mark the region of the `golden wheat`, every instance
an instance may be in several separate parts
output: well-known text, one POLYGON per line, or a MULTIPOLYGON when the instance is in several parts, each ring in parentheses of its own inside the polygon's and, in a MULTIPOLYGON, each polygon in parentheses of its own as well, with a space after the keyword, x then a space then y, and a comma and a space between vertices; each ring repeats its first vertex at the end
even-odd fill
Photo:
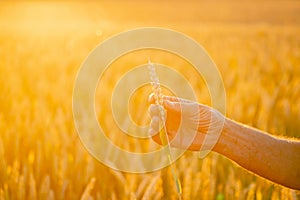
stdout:
MULTIPOLYGON (((157 172, 139 175, 123 173, 111 170, 90 156, 81 143, 74 128, 72 113, 72 90, 77 71, 90 50, 108 36, 124 29, 118 24, 105 25, 102 31, 96 31, 94 23, 87 24, 80 21, 74 25, 61 26, 59 30, 41 30, 47 26, 31 31, 29 24, 19 27, 14 25, 12 21, 0 21, 6 28, 0 32, 0 91, 0 199, 167 199, 177 199, 176 192, 169 167, 157 172)), ((286 136, 299 137, 300 79, 300 27, 294 26, 248 25, 208 25, 199 27, 187 25, 179 28, 194 38, 206 48, 219 67, 224 81, 227 93, 227 115, 234 119, 270 132, 286 136)), ((295 191, 273 184, 263 179, 250 174, 222 156, 212 153, 203 160, 199 160, 195 154, 188 152, 175 163, 182 183, 184 199, 298 199, 300 194, 295 191)), ((112 70, 108 78, 113 81, 118 79, 122 73, 134 65, 146 62, 150 52, 138 54, 121 59, 114 65, 124 66, 124 69, 112 70)), ((99 119, 105 119, 104 126, 111 127, 111 113, 104 99, 97 101, 100 95, 110 96, 114 82, 109 82, 107 87, 97 89, 96 106, 104 107, 98 115, 99 119)), ((193 71, 187 63, 177 57, 159 52, 154 57, 155 61, 173 66, 186 76, 193 71)), ((110 128, 109 137, 117 144, 129 150, 140 152, 145 150, 135 139, 123 144, 124 138, 117 128, 110 128)), ((146 100, 149 90, 145 89, 135 98, 142 103, 132 108, 135 112, 132 117, 140 120, 142 124, 148 122, 146 100)), ((203 82, 196 79, 189 79, 195 90, 201 91, 198 99, 209 104, 209 96, 203 82)), ((10 3, 1 8, 9 10, 1 15, 2 18, 12 15, 8 11, 15 11, 10 3)), ((93 12, 88 19, 92 21, 96 15, 94 9, 90 8, 93 12)), ((76 7, 79 14, 81 10, 76 7)))

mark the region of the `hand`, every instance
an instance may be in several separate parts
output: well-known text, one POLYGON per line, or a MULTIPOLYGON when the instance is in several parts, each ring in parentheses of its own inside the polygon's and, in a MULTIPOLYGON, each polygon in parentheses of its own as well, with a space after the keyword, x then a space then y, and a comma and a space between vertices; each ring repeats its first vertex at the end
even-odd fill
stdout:
POLYGON ((152 103, 149 108, 149 113, 151 117, 151 123, 149 133, 152 137, 155 142, 162 144, 160 136, 158 133, 160 128, 160 123, 162 123, 160 113, 160 109, 164 109, 166 118, 165 126, 170 143, 171 146, 183 149, 193 150, 195 151, 202 150, 210 150, 213 148, 217 141, 225 120, 224 116, 216 110, 210 107, 189 100, 168 96, 163 96, 163 108, 160 108, 158 104, 154 104, 155 100, 154 96, 152 93, 149 97, 149 101, 152 103))

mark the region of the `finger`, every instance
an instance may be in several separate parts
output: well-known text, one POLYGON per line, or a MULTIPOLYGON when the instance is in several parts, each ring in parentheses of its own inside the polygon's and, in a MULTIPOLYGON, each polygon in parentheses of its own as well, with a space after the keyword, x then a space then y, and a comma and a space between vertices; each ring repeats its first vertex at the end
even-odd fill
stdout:
MULTIPOLYGON (((162 95, 163 100, 170 100, 168 101, 178 102, 179 100, 179 98, 172 96, 168 96, 162 95)), ((151 93, 148 98, 148 102, 152 104, 155 103, 156 98, 154 93, 151 93)))
POLYGON ((163 96, 163 100, 165 101, 166 100, 173 102, 179 102, 179 98, 174 96, 163 96))
POLYGON ((176 102, 189 103, 193 103, 195 102, 187 99, 180 98, 175 96, 164 96, 164 98, 162 99, 167 100, 172 102, 176 102))
POLYGON ((148 102, 151 104, 154 104, 155 102, 155 94, 153 93, 151 93, 148 98, 148 102))
POLYGON ((177 112, 180 112, 181 110, 181 106, 179 102, 174 102, 167 100, 166 101, 165 99, 164 104, 165 109, 177 112))
MULTIPOLYGON (((148 98, 148 103, 153 104, 157 103, 156 102, 156 98, 157 100, 156 94, 152 93, 151 93, 148 98)), ((164 95, 161 95, 161 98, 164 98, 164 95)))
POLYGON ((162 145, 162 142, 160 137, 159 134, 156 134, 152 136, 152 139, 157 143, 160 145, 162 145))
POLYGON ((168 136, 167 134, 168 139, 166 140, 170 141, 166 143, 168 144, 163 144, 162 139, 160 135, 161 134, 156 134, 152 136, 152 139, 157 143, 160 145, 166 145, 170 144, 173 147, 181 148, 181 147, 177 141, 173 141, 173 140, 177 133, 176 131, 172 131, 168 132, 168 136))
POLYGON ((148 112, 151 118, 153 118, 155 116, 159 116, 160 110, 159 105, 155 104, 151 104, 148 109, 148 112))
POLYGON ((151 121, 149 131, 148 129, 148 134, 152 136, 153 135, 159 132, 159 118, 158 116, 154 116, 151 121))
MULTIPOLYGON (((170 141, 173 140, 173 139, 177 133, 178 132, 172 131, 169 132, 168 130, 167 134, 168 134, 165 143, 166 141, 166 144, 162 144, 164 143, 161 141, 165 139, 162 139, 161 135, 159 134, 158 133, 153 135, 152 138, 155 142, 161 145, 166 145, 170 143, 171 145, 170 141)), ((179 147, 178 145, 177 147, 179 147)))
MULTIPOLYGON (((193 101, 186 99, 181 98, 174 96, 170 96, 162 95, 163 101, 167 100, 173 102, 180 102, 189 103, 193 103, 193 101)), ((148 98, 148 102, 152 104, 155 103, 156 99, 155 94, 153 93, 151 93, 148 98)))

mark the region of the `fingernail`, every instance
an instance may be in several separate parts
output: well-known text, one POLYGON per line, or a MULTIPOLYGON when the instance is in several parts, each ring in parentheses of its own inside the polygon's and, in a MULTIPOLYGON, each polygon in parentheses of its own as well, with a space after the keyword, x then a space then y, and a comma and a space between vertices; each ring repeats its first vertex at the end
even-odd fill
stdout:
POLYGON ((148 102, 151 102, 153 98, 153 95, 155 94, 151 93, 148 98, 148 102))
POLYGON ((152 136, 156 133, 154 129, 150 128, 149 127, 148 134, 150 136, 152 136))
POLYGON ((167 107, 171 108, 173 107, 173 103, 167 100, 165 102, 166 106, 169 106, 167 107))

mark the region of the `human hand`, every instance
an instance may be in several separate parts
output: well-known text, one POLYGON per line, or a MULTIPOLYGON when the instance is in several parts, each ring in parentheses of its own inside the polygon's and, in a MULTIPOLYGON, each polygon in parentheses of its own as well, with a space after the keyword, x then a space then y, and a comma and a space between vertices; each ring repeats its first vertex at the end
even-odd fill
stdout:
MULTIPOLYGON (((164 123, 171 146, 182 149, 186 149, 196 151, 209 151, 213 148, 217 141, 225 120, 225 117, 218 111, 208 106, 189 100, 168 96, 163 96, 163 108, 165 111, 166 121, 164 123)), ((154 95, 152 94, 148 97, 151 104, 149 108, 149 113, 151 117, 151 122, 149 132, 155 142, 162 144, 161 138, 158 133, 160 129, 160 124, 162 124, 160 114, 160 105, 154 104, 155 100, 154 95)))

